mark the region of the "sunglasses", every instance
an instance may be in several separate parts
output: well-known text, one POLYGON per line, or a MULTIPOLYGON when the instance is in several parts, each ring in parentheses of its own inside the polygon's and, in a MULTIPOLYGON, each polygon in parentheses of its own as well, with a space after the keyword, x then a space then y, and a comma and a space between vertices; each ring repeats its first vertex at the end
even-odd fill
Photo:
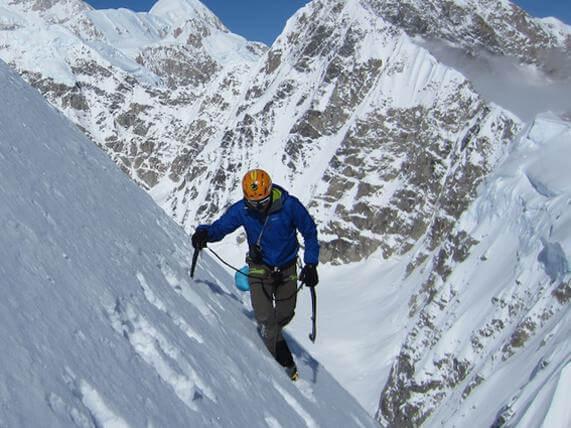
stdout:
POLYGON ((268 206, 271 199, 271 198, 270 194, 268 196, 262 199, 256 201, 247 199, 245 200, 248 207, 258 211, 262 210, 268 206))

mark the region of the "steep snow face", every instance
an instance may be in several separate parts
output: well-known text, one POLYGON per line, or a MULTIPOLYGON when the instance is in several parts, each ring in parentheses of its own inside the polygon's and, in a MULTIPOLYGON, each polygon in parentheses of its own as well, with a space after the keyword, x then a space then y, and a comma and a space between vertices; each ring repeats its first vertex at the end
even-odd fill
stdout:
POLYGON ((525 131, 498 168, 481 187, 478 198, 461 218, 449 241, 460 235, 472 243, 460 254, 460 247, 444 243, 417 268, 410 270, 403 284, 423 284, 411 301, 425 293, 432 294, 425 305, 414 317, 415 321, 393 365, 389 380, 383 391, 378 416, 381 421, 397 426, 416 424, 461 426, 476 420, 487 426, 517 425, 536 426, 555 420, 555 426, 567 426, 571 421, 559 404, 566 389, 560 386, 567 376, 571 353, 571 176, 566 160, 571 156, 571 124, 553 116, 539 116, 525 131))
POLYGON ((120 172, 112 162, 34 90, 0 62, 0 219, 0 273, 4 287, 0 307, 0 341, 3 351, 0 373, 0 426, 154 426, 177 427, 200 426, 378 426, 305 350, 295 345, 295 353, 302 371, 302 382, 294 385, 266 352, 246 306, 229 289, 230 278, 209 257, 202 257, 194 281, 188 277, 188 263, 192 251, 184 234, 145 193, 120 172))

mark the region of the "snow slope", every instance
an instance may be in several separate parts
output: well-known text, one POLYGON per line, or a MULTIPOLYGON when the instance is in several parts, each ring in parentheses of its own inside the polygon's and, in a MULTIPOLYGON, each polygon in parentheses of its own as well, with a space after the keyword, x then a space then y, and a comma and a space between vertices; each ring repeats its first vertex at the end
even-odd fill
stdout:
POLYGON ((91 427, 161 426, 166 427, 209 426, 376 426, 376 424, 301 346, 294 346, 303 381, 293 385, 264 349, 250 314, 229 287, 231 278, 207 256, 202 258, 194 281, 187 276, 191 250, 183 231, 78 130, 4 64, 0 62, 0 245, 0 271, 4 292, 0 304, 0 342, 3 352, 0 374, 0 426, 91 427))

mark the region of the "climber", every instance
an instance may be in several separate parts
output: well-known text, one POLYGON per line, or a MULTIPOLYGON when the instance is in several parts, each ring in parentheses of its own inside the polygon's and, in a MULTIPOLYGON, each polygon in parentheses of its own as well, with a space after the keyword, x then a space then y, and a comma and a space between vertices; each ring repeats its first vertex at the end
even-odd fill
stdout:
POLYGON ((318 283, 317 267, 319 254, 319 247, 315 222, 300 201, 281 187, 273 183, 268 173, 260 169, 252 169, 245 174, 242 181, 243 199, 236 202, 217 220, 209 225, 199 225, 192 237, 192 245, 198 250, 204 248, 208 242, 219 241, 242 225, 246 232, 249 249, 246 258, 249 269, 249 280, 252 305, 260 333, 267 348, 279 364, 284 367, 290 379, 295 381, 298 377, 297 368, 289 348, 282 334, 282 330, 293 318, 296 305, 297 292, 297 262, 299 247, 297 231, 303 236, 305 246, 304 255, 304 265, 298 279, 308 287, 315 287, 318 283))

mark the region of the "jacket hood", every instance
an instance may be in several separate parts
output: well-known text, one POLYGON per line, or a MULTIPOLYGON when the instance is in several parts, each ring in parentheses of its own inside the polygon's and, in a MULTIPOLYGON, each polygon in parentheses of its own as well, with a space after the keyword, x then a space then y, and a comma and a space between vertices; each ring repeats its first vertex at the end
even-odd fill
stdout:
POLYGON ((289 196, 289 193, 285 189, 278 185, 274 184, 272 186, 272 190, 271 194, 272 200, 270 208, 268 212, 268 215, 272 213, 276 212, 282 209, 285 201, 289 196))

